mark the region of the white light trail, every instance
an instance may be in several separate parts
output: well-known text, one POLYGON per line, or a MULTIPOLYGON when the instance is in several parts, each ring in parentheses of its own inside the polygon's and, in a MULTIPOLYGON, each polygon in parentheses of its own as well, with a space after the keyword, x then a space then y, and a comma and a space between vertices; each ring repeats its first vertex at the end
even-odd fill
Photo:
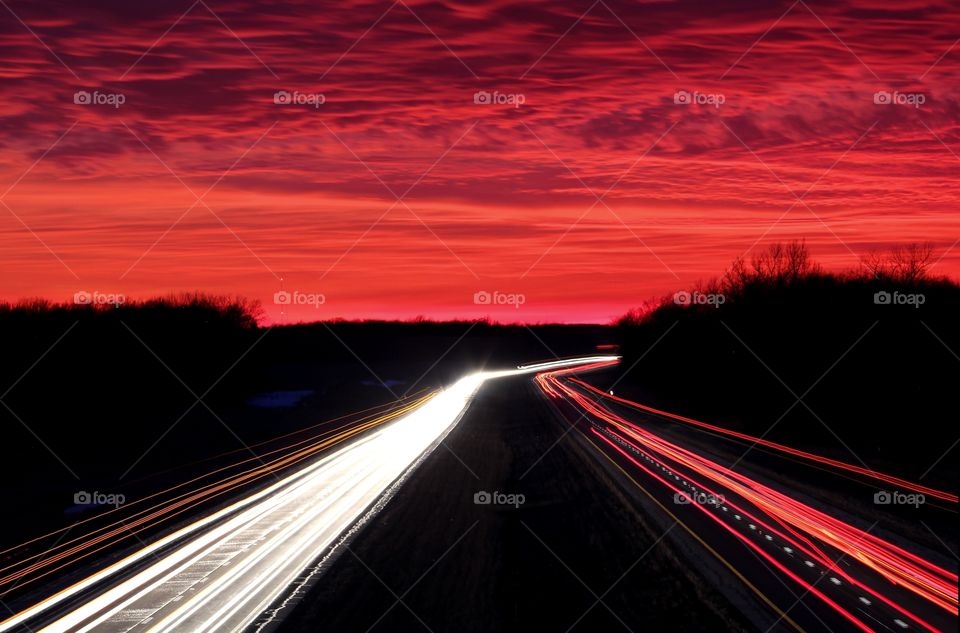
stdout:
POLYGON ((113 576, 153 556, 156 560, 49 623, 42 631, 46 633, 97 631, 147 631, 163 633, 175 631, 238 631, 251 623, 317 558, 356 523, 379 497, 460 420, 475 392, 486 380, 564 367, 613 360, 616 356, 594 356, 523 366, 514 370, 475 373, 464 377, 415 410, 277 482, 152 543, 1 623, 0 633, 22 626, 68 599, 100 584, 108 584, 113 576))

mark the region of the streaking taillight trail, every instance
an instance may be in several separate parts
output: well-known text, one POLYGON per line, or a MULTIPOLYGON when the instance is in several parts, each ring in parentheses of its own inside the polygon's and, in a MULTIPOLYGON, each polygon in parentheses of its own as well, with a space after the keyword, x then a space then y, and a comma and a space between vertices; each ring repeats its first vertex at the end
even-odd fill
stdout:
MULTIPOLYGON (((933 632, 940 630, 896 599, 905 590, 956 617, 957 613, 957 575, 903 548, 800 501, 786 494, 681 446, 621 416, 600 404, 605 399, 645 413, 651 413, 734 437, 754 441, 784 453, 947 500, 956 500, 956 495, 763 440, 613 396, 571 375, 616 364, 615 360, 539 373, 535 380, 546 395, 573 405, 592 424, 589 435, 674 492, 686 494, 679 484, 728 500, 722 510, 732 510, 737 521, 748 520, 752 530, 784 544, 784 550, 805 557, 807 566, 821 568, 829 572, 836 587, 846 583, 860 592, 862 605, 880 601, 905 619, 933 632), (859 563, 876 576, 867 583, 835 562, 840 556, 859 563), (657 464, 672 477, 659 474, 649 465, 657 464)), ((874 630, 871 622, 844 606, 773 558, 749 536, 733 528, 718 507, 690 504, 726 531, 735 536, 794 582, 861 630, 874 630)))

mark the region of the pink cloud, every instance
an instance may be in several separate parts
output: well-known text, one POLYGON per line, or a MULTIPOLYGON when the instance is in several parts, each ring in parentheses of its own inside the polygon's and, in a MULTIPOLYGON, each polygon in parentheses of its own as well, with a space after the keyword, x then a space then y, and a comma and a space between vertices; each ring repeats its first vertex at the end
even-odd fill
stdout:
POLYGON ((67 3, 11 3, 11 7, 51 50, 10 15, 0 22, 4 102, 0 112, 0 192, 16 182, 0 210, 0 265, 5 271, 0 297, 67 297, 84 283, 141 295, 185 289, 240 293, 270 302, 281 278, 326 294, 327 304, 302 316, 481 316, 469 298, 482 288, 526 293, 531 299, 515 318, 533 320, 605 320, 642 300, 716 273, 753 244, 804 236, 825 263, 846 268, 869 250, 896 242, 933 240, 945 255, 936 271, 955 276, 960 272, 957 168, 959 103, 955 5, 932 0, 889 6, 879 2, 799 3, 759 39, 792 4, 599 3, 575 25, 590 5, 490 2, 465 4, 450 2, 352 2, 319 9, 306 1, 197 6, 170 28, 190 5, 157 8, 105 1, 81 10, 67 3), (277 90, 325 95, 324 105, 276 105, 277 90), (122 106, 73 103, 77 90, 124 95, 122 106), (879 91, 924 96, 921 107, 873 102, 879 91), (523 96, 522 106, 473 103, 477 91, 523 96), (673 95, 682 90, 723 104, 675 104, 673 95), (203 203, 183 214, 212 185, 203 203))

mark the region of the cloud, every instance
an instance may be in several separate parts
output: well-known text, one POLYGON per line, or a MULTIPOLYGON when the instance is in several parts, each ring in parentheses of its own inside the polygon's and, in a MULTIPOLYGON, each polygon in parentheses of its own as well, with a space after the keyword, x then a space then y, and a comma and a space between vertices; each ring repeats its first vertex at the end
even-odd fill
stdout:
MULTIPOLYGON (((944 1, 805 3, 579 3, 482 1, 346 2, 320 8, 306 1, 246 2, 226 6, 179 3, 11 3, 44 44, 13 18, 0 23, 4 99, 0 108, 0 173, 12 185, 40 158, 5 201, 80 276, 130 285, 129 295, 196 287, 268 297, 280 271, 315 279, 339 261, 324 282, 352 297, 335 314, 358 316, 371 305, 360 290, 388 300, 397 314, 419 313, 421 303, 449 315, 479 275, 524 280, 562 315, 578 296, 564 274, 590 269, 596 288, 579 314, 596 314, 720 271, 792 207, 768 239, 805 235, 821 257, 849 265, 850 254, 895 241, 956 235, 958 125, 960 99, 955 38, 956 6, 944 1), (79 90, 124 96, 120 106, 74 103, 79 90), (273 103, 276 91, 323 96, 323 105, 273 103), (170 228, 197 195, 214 186, 207 202, 224 223, 200 205, 170 228), (879 93, 923 96, 923 104, 874 102, 879 93), (450 274, 430 295, 417 280, 450 274), (123 274, 159 236, 162 240, 121 280, 123 274), (410 189, 406 201, 428 228, 394 198, 410 189), (504 103, 476 103, 475 94, 488 93, 504 103), (679 91, 691 95, 692 103, 675 103, 679 91)), ((1 296, 60 293, 76 280, 17 219, 0 207, 1 265, 27 271, 0 287, 1 296)), ((938 267, 956 276, 960 257, 951 251, 938 267)))

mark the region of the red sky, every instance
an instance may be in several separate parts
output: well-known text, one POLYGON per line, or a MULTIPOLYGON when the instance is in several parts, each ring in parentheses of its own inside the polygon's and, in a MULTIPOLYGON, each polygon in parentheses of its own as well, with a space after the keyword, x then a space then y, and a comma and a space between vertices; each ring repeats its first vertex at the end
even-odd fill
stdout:
POLYGON ((36 296, 69 301, 78 289, 143 297, 194 289, 261 299, 272 321, 281 318, 272 296, 279 288, 325 296, 324 305, 287 310, 286 320, 338 317, 491 317, 507 321, 606 321, 643 301, 721 273, 730 260, 774 241, 805 237, 815 257, 829 268, 851 268, 871 250, 903 242, 932 241, 941 257, 933 272, 960 277, 960 127, 960 6, 945 0, 790 2, 453 1, 301 2, 30 2, 3 0, 0 10, 0 300, 36 296), (522 307, 474 305, 477 291, 524 294, 522 307), (277 90, 324 95, 323 105, 273 103, 277 90), (123 96, 123 105, 74 103, 78 91, 123 96), (477 91, 522 96, 523 104, 476 104, 477 91), (678 90, 723 104, 675 104, 678 90), (874 103, 877 91, 897 92, 902 103, 874 103))

